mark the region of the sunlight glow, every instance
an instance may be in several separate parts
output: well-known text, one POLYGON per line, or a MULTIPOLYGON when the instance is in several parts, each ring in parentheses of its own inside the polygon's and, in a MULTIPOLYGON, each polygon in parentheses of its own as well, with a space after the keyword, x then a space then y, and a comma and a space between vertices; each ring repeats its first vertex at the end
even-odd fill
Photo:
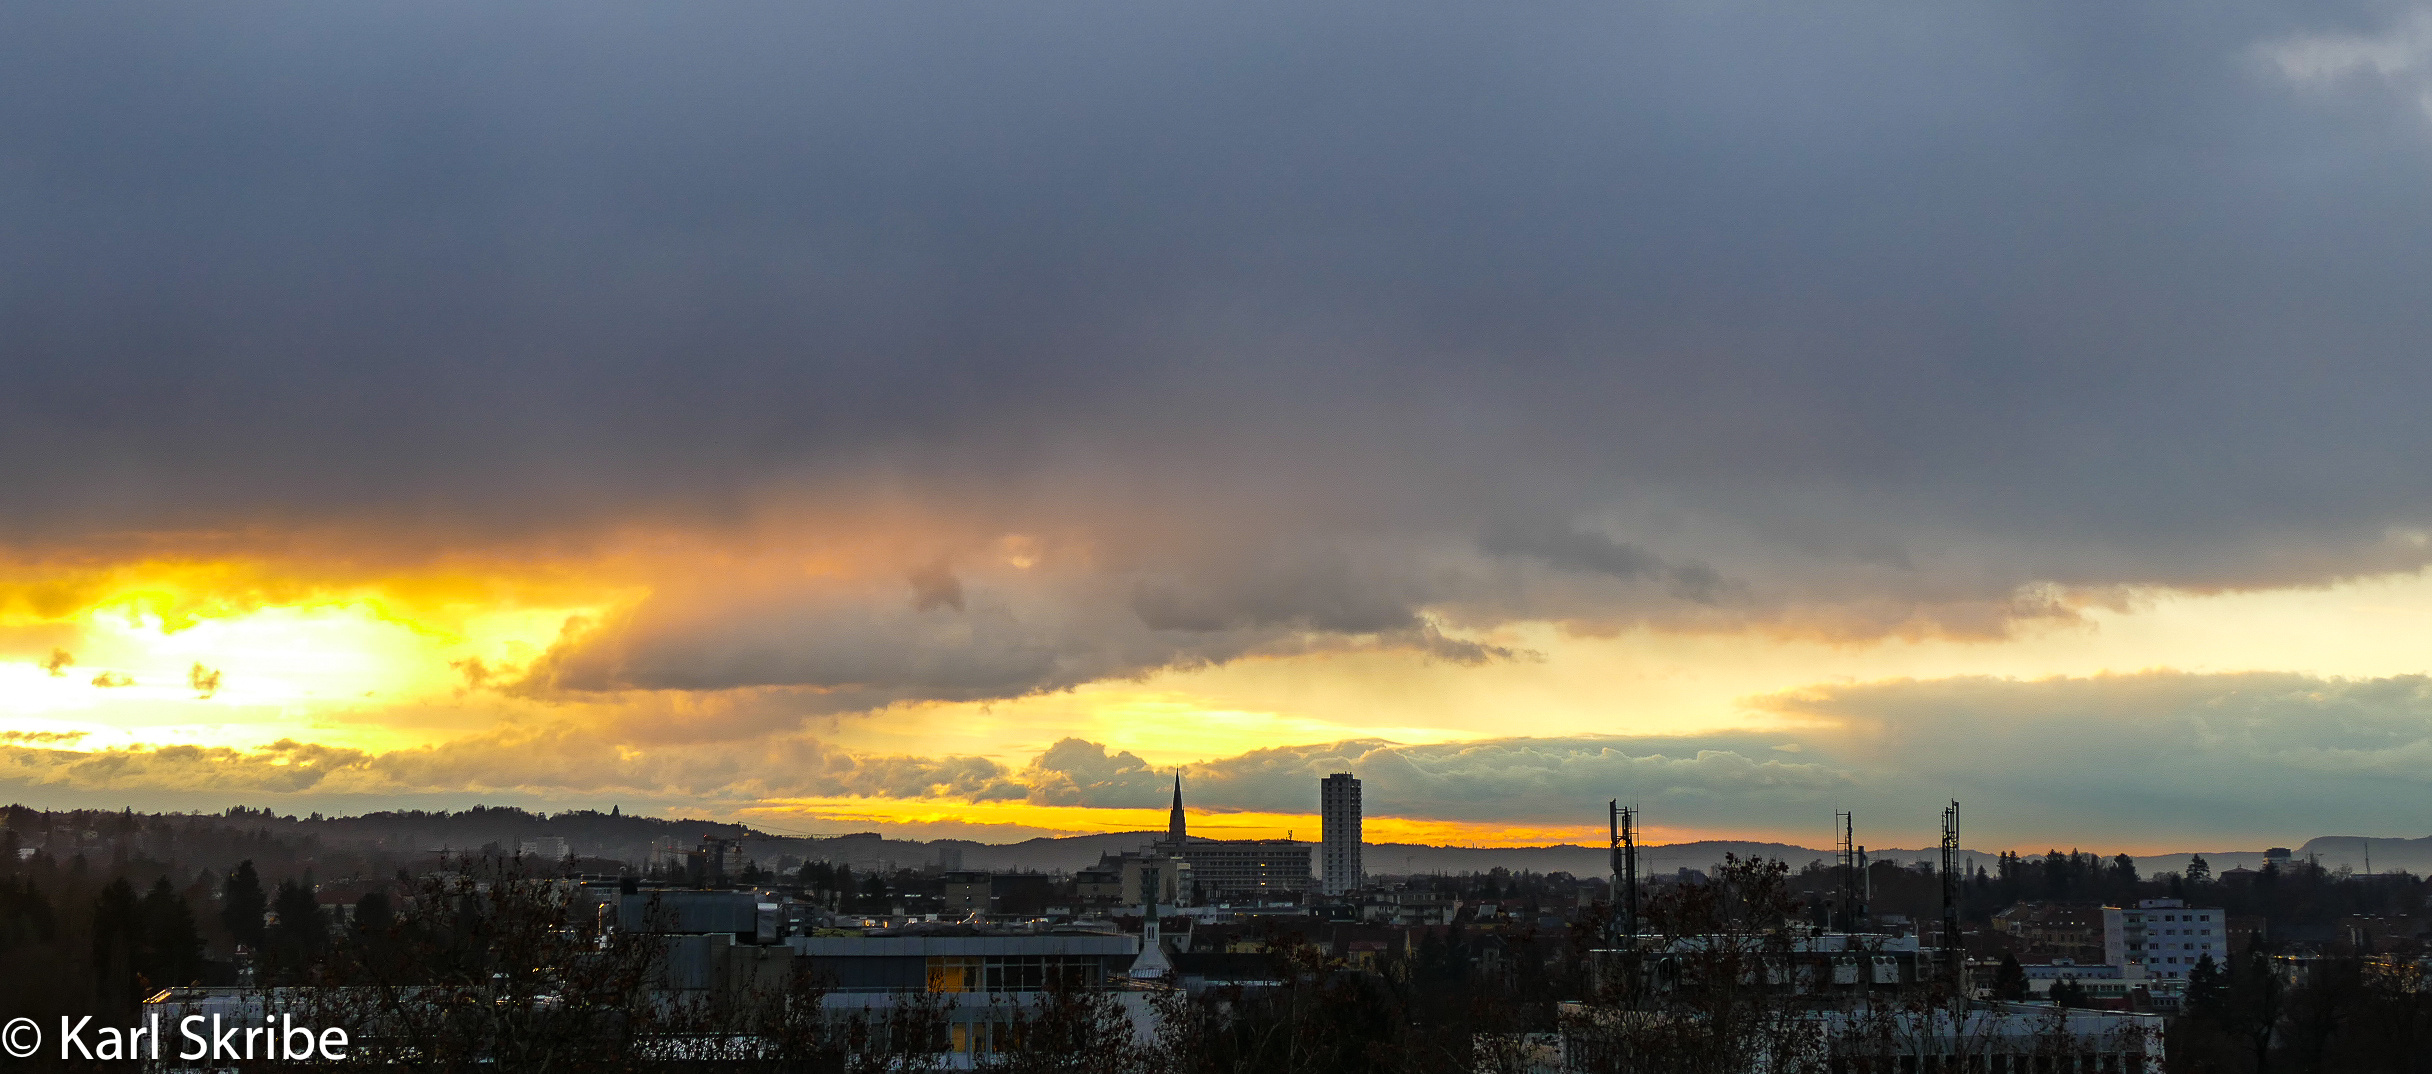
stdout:
MULTIPOLYGON (((920 834, 923 839, 980 833, 1061 836, 1131 831, 1163 832, 1168 819, 1168 810, 1042 805, 1019 801, 964 802, 959 800, 818 797, 773 799, 737 812, 738 819, 788 828, 830 831, 874 830, 920 834)), ((1370 815, 1363 820, 1364 839, 1371 843, 1417 843, 1470 846, 1528 846, 1601 841, 1604 836, 1592 826, 1515 825, 1370 815)), ((1220 839, 1295 839, 1314 843, 1320 835, 1321 819, 1313 813, 1185 811, 1192 833, 1220 839)))
POLYGON ((596 614, 601 605, 536 606, 517 603, 497 585, 450 578, 408 578, 340 585, 283 580, 259 567, 226 564, 152 563, 26 583, 0 581, 0 641, 14 652, 0 652, 0 714, 17 731, 80 735, 82 749, 145 743, 247 746, 302 733, 329 744, 392 748, 420 742, 363 721, 332 721, 367 707, 447 698, 467 686, 467 668, 512 672, 542 653, 570 616, 596 614))

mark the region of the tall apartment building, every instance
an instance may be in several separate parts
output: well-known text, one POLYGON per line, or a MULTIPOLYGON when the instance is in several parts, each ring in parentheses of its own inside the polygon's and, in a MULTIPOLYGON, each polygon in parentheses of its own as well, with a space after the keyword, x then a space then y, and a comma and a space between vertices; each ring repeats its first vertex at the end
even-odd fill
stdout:
POLYGON ((1335 773, 1321 782, 1322 841, 1321 846, 1321 892, 1328 895, 1343 895, 1363 885, 1361 781, 1348 773, 1335 773))

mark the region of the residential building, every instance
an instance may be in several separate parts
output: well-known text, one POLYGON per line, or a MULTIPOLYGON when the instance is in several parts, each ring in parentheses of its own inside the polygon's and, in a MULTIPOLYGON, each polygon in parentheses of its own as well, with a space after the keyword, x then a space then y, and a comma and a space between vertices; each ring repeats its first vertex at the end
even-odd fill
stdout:
POLYGON ((2342 939, 2358 953, 2386 953, 2396 951, 2411 951, 2420 948, 2427 932, 2428 921, 2425 917, 2407 916, 2349 915, 2342 918, 2338 926, 2342 939))
POLYGON ((1298 897, 1313 885, 1310 844, 1288 840, 1256 840, 1222 841, 1193 838, 1182 845, 1178 856, 1188 867, 1190 880, 1208 899, 1222 901, 1276 897, 1298 897))
POLYGON ((943 913, 959 917, 974 913, 987 913, 994 912, 992 875, 985 872, 953 871, 942 874, 941 909, 943 913))
POLYGON ((1354 891, 1365 883, 1362 855, 1362 782, 1347 772, 1328 775, 1321 783, 1321 892, 1327 895, 1341 895, 1354 891))
POLYGON ((2048 963, 2062 959, 2082 965, 2108 962, 2105 908, 2094 904, 2053 903, 2019 903, 1992 916, 1993 929, 2013 937, 2020 962, 2048 963))
POLYGON ((2140 967, 2147 978, 2182 982, 2202 959, 2209 955, 2217 965, 2230 954, 2227 916, 2220 908, 2188 907, 2179 899, 2148 899, 2131 908, 2104 907, 2104 961, 2113 965, 2140 967))
POLYGON ((1188 860, 1171 857, 1164 853, 1165 843, 1159 842, 1157 851, 1103 855, 1097 866, 1075 872, 1075 900, 1082 906, 1098 909, 1140 905, 1143 901, 1145 877, 1154 878, 1156 902, 1170 906, 1191 906, 1195 875, 1194 865, 1188 860))
POLYGON ((1102 908, 1112 906, 1121 901, 1124 896, 1121 855, 1105 855, 1097 865, 1074 872, 1074 899, 1079 906, 1090 908, 1102 908))

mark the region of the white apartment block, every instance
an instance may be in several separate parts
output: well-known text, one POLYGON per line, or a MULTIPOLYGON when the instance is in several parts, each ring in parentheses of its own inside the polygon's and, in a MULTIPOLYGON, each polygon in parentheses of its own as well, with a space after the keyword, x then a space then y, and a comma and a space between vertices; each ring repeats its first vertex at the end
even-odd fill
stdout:
POLYGON ((2224 969, 2229 953, 2225 913, 2221 908, 2187 907, 2178 899, 2148 899, 2131 908, 2104 907, 2105 953, 2107 963, 2129 969, 2132 977, 2139 968, 2146 978, 2181 982, 2206 955, 2224 969))

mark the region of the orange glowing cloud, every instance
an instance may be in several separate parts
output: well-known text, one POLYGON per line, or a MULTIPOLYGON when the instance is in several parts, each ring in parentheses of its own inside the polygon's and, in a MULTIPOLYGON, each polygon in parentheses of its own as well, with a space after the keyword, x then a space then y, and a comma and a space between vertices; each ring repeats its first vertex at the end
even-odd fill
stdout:
MULTIPOLYGON (((856 797, 772 798, 738 812, 738 819, 779 828, 834 829, 841 826, 936 834, 1052 835, 1060 836, 1132 831, 1163 831, 1170 815, 1166 809, 1059 806, 1020 801, 977 801, 856 797)), ((1362 821, 1366 842, 1501 847, 1600 842, 1604 835, 1592 825, 1535 825, 1371 815, 1362 821)), ((1192 833, 1220 839, 1317 839, 1322 820, 1314 813, 1186 811, 1192 833)))

